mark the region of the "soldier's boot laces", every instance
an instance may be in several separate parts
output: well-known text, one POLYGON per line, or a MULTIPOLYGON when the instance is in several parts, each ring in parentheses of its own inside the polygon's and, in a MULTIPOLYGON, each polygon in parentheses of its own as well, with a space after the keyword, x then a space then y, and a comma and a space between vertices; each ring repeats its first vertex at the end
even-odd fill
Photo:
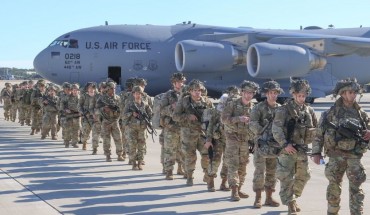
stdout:
POLYGON ((193 174, 192 173, 188 173, 187 178, 186 185, 189 186, 193 186, 193 174))
POLYGON ((85 141, 82 146, 82 150, 87 150, 87 143, 85 141))
POLYGON ((214 177, 211 177, 210 175, 208 182, 207 183, 207 187, 209 192, 215 192, 216 190, 214 184, 214 177))
POLYGON ((168 170, 166 173, 166 175, 165 179, 168 180, 174 180, 173 174, 172 170, 168 170))
POLYGON ((137 165, 136 161, 132 161, 132 170, 139 170, 138 166, 137 165))
MULTIPOLYGON (((269 189, 264 192, 266 192, 266 196, 265 205, 275 207, 279 207, 280 205, 280 203, 274 199, 273 199, 272 195, 273 191, 270 189, 269 189)), ((296 204, 296 208, 298 212, 301 210, 298 211, 298 208, 296 204)))
POLYGON ((242 191, 241 190, 241 186, 239 186, 238 189, 238 193, 241 199, 242 198, 248 198, 249 196, 249 195, 242 191))
POLYGON ((223 191, 230 191, 231 190, 230 187, 228 187, 226 183, 227 183, 227 178, 222 178, 222 181, 220 186, 220 190, 223 191))
POLYGON ((106 155, 106 162, 112 162, 111 156, 110 155, 106 155))
POLYGON ((231 201, 239 201, 240 199, 239 193, 238 190, 238 186, 234 185, 232 186, 231 187, 231 201))
POLYGON ((30 135, 34 135, 35 133, 35 129, 32 129, 30 135))
POLYGON ((138 161, 138 170, 143 170, 143 163, 142 165, 143 161, 138 161))
POLYGON ((290 202, 289 201, 288 208, 288 214, 291 215, 295 215, 299 214, 296 212, 298 212, 295 205, 295 200, 294 200, 290 202))
POLYGON ((96 155, 97 153, 97 148, 93 148, 93 150, 92 155, 96 155))
POLYGON ((256 193, 256 195, 254 203, 254 208, 261 208, 262 206, 261 199, 261 195, 262 191, 261 190, 257 190, 256 193))
POLYGON ((184 172, 181 164, 178 164, 177 173, 177 175, 184 175, 185 173, 184 172))

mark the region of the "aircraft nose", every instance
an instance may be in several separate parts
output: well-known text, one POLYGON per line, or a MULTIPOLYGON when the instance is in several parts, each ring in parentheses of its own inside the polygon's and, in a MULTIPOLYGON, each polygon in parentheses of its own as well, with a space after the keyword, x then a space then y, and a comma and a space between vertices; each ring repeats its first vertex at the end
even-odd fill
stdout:
POLYGON ((34 68, 37 73, 45 78, 48 78, 46 77, 45 77, 47 73, 48 69, 48 65, 47 52, 44 50, 43 50, 36 56, 33 62, 34 68))

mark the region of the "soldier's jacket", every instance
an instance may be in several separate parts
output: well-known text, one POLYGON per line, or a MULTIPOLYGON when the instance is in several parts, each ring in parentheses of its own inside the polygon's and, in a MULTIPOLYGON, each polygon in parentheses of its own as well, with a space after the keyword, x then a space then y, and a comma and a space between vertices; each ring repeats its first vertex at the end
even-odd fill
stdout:
POLYGON ((73 96, 71 93, 70 95, 64 96, 62 100, 60 102, 60 109, 67 117, 70 116, 73 118, 78 117, 79 117, 79 96, 73 96), (70 110, 71 113, 67 113, 66 110, 70 110))
POLYGON ((107 120, 113 122, 118 120, 120 116, 120 112, 119 105, 120 98, 118 95, 114 95, 113 98, 106 94, 104 94, 98 98, 96 106, 99 110, 99 113, 102 115, 103 119, 103 120, 107 120), (116 110, 109 108, 109 110, 107 110, 103 107, 106 107, 108 104, 112 106, 115 106, 119 108, 116 110))
POLYGON ((202 129, 201 124, 202 126, 202 117, 204 110, 210 108, 214 108, 213 105, 209 99, 203 96, 201 97, 200 101, 196 102, 192 100, 190 95, 187 95, 179 100, 176 105, 175 109, 173 113, 173 120, 180 123, 182 127, 185 127, 197 130, 197 131, 201 131, 202 129), (198 120, 192 122, 189 118, 190 115, 194 115, 197 116, 198 120))
POLYGON ((138 104, 133 101, 130 102, 126 104, 123 115, 123 121, 130 127, 138 129, 145 129, 147 125, 145 121, 142 118, 138 117, 134 117, 133 114, 134 112, 138 113, 138 111, 136 109, 140 110, 141 113, 145 114, 150 118, 148 119, 149 121, 152 116, 152 110, 150 106, 142 100, 140 104, 138 104))
POLYGON ((317 135, 313 144, 312 154, 320 154, 324 148, 325 153, 330 157, 338 156, 342 156, 352 158, 361 157, 364 152, 366 152, 366 147, 361 147, 361 145, 353 139, 349 139, 341 137, 335 130, 334 128, 328 126, 325 122, 331 122, 337 126, 349 119, 357 121, 364 126, 363 130, 370 129, 369 118, 366 112, 361 108, 357 102, 354 103, 353 108, 348 108, 344 107, 342 98, 339 98, 332 107, 328 110, 322 113, 319 124, 318 129, 317 135))
POLYGON ((42 109, 46 112, 50 112, 54 113, 58 112, 58 106, 57 106, 59 98, 57 96, 53 96, 53 97, 49 95, 46 96, 42 98, 44 109, 42 109), (47 104, 43 103, 46 101, 47 101, 47 104))
POLYGON ((97 105, 97 101, 101 98, 103 94, 98 92, 98 93, 95 94, 94 101, 92 101, 90 109, 91 109, 93 114, 97 117, 100 117, 101 115, 100 110, 97 105))
MULTIPOLYGON (((143 92, 142 99, 143 102, 147 104, 152 108, 153 108, 153 101, 152 101, 150 96, 147 93, 143 92)), ((132 92, 127 92, 125 95, 123 107, 124 107, 129 103, 130 103, 135 100, 134 99, 132 92)))
POLYGON ((23 104, 28 105, 32 104, 31 103, 31 95, 33 91, 33 89, 25 89, 24 91, 22 100, 23 104))
POLYGON ((10 103, 11 101, 11 90, 9 90, 5 88, 3 88, 1 92, 1 100, 5 102, 3 103, 10 103))
POLYGON ((86 116, 88 117, 89 115, 94 113, 94 105, 96 101, 96 95, 92 96, 91 96, 86 92, 82 93, 80 96, 79 105, 81 106, 79 107, 81 112, 87 114, 86 116))
POLYGON ((264 141, 268 141, 273 139, 272 129, 272 122, 274 118, 275 114, 275 112, 279 106, 282 106, 276 102, 275 107, 270 107, 267 102, 266 100, 255 105, 251 111, 250 118, 250 129, 254 134, 256 138, 260 138, 264 140, 264 141))
POLYGON ((40 106, 42 95, 43 97, 43 93, 37 88, 33 90, 31 96, 31 105, 36 108, 41 108, 41 104, 40 106))
POLYGON ((66 103, 66 98, 68 95, 63 92, 65 91, 60 91, 62 92, 59 92, 57 96, 59 97, 58 104, 57 102, 57 106, 59 110, 59 111, 63 111, 64 110, 64 106, 63 103, 66 103))
POLYGON ((165 93, 161 100, 161 105, 160 103, 161 109, 160 107, 161 113, 160 112, 161 117, 160 122, 161 120, 161 126, 171 129, 180 129, 180 125, 179 123, 174 121, 172 116, 173 116, 174 109, 172 105, 175 103, 177 103, 180 97, 180 92, 176 92, 175 90, 171 89, 165 93))
POLYGON ((214 108, 212 109, 207 109, 203 114, 203 122, 204 120, 206 124, 205 128, 206 140, 207 142, 211 142, 213 138, 214 139, 221 139, 221 138, 223 134, 223 125, 221 122, 221 112, 214 108))
POLYGON ((223 111, 221 115, 221 119, 224 124, 225 132, 228 133, 232 133, 245 134, 249 136, 249 137, 253 137, 253 133, 251 132, 249 123, 241 122, 239 118, 241 116, 250 116, 251 111, 253 107, 253 103, 251 101, 248 105, 244 105, 242 102, 242 97, 241 97, 230 100, 227 104, 226 104, 223 111))
POLYGON ((25 89, 22 89, 20 88, 16 90, 15 95, 15 100, 19 102, 22 102, 22 100, 24 93, 25 89))
POLYGON ((302 107, 298 106, 294 100, 290 100, 284 105, 278 108, 275 113, 275 117, 273 121, 272 130, 273 136, 276 141, 284 148, 288 143, 288 139, 287 130, 288 123, 291 119, 295 121, 295 126, 292 132, 289 143, 292 144, 303 145, 312 143, 313 140, 316 135, 317 119, 313 109, 305 103, 302 107))

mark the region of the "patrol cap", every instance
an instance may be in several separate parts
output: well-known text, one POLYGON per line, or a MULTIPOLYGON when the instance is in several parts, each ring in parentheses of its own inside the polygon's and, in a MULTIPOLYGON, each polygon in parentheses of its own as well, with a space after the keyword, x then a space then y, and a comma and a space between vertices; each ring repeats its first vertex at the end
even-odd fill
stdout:
POLYGON ((134 86, 132 89, 133 94, 134 92, 138 92, 142 94, 144 93, 144 91, 142 87, 140 86, 134 86))
POLYGON ((247 91, 257 93, 259 89, 259 85, 257 83, 250 81, 245 80, 241 83, 240 87, 241 91, 247 91))
POLYGON ((106 84, 106 88, 115 89, 116 88, 116 84, 113 82, 109 82, 107 83, 106 84))
POLYGON ((283 89, 281 88, 279 83, 275 81, 266 81, 268 82, 264 82, 261 89, 261 93, 265 94, 269 91, 275 90, 276 91, 280 94, 284 93, 283 89))
POLYGON ((308 81, 303 79, 296 79, 298 80, 291 79, 291 84, 289 90, 290 94, 297 93, 303 93, 307 95, 310 95, 312 91, 308 81))
POLYGON ((189 92, 190 90, 199 89, 203 91, 205 90, 205 88, 204 83, 197 79, 194 79, 189 83, 188 88, 189 92))
POLYGON ((72 84, 71 89, 77 89, 78 90, 79 89, 79 85, 77 83, 73 83, 75 84, 72 84))
POLYGON ((348 78, 341 80, 337 82, 335 87, 333 91, 333 96, 336 97, 337 95, 341 95, 344 91, 351 90, 355 91, 357 93, 363 93, 363 91, 362 87, 358 83, 356 78, 348 78))
POLYGON ((178 81, 186 81, 186 78, 183 73, 177 72, 179 73, 173 73, 171 77, 171 81, 172 83, 178 81))

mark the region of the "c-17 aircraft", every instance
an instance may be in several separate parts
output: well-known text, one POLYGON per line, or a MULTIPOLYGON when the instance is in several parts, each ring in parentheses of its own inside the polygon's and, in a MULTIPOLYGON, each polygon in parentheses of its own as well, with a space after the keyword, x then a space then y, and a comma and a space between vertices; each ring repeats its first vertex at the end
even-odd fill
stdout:
POLYGON ((312 88, 311 101, 315 98, 329 95, 337 80, 348 77, 356 77, 361 84, 370 83, 370 28, 326 29, 316 28, 306 28, 302 30, 266 30, 243 27, 235 28, 210 26, 184 22, 171 26, 143 25, 105 25, 81 29, 64 34, 56 39, 46 48, 38 54, 34 60, 35 70, 46 79, 59 84, 66 81, 84 84, 89 81, 99 82, 111 78, 122 86, 129 77, 143 77, 147 79, 148 83, 146 90, 151 96, 170 89, 169 78, 173 72, 182 72, 186 75, 188 80, 197 79, 204 81, 210 96, 218 96, 226 88, 231 85, 237 85, 244 80, 250 80, 259 83, 272 79, 277 80, 285 91, 284 97, 288 96, 290 78, 304 78, 309 80, 312 88))

